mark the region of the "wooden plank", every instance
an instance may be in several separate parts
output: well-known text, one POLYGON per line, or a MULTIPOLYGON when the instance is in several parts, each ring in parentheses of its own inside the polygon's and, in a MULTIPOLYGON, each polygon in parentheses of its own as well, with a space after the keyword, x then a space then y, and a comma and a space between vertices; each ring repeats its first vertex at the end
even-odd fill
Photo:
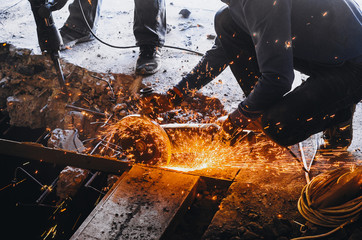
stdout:
POLYGON ((131 169, 130 163, 121 161, 115 158, 105 157, 96 155, 92 155, 82 154, 76 152, 64 150, 45 147, 43 145, 35 143, 27 143, 12 141, 10 140, 0 139, 0 154, 8 156, 16 157, 25 159, 30 160, 42 161, 56 164, 66 166, 70 166, 106 172, 112 173, 119 174, 126 170, 131 169))
POLYGON ((71 238, 72 240, 91 239, 140 239, 144 240, 151 239, 159 239, 164 238, 171 229, 179 216, 190 206, 195 194, 199 177, 185 174, 177 173, 165 170, 137 166, 133 166, 132 168, 103 199, 96 207, 71 238))

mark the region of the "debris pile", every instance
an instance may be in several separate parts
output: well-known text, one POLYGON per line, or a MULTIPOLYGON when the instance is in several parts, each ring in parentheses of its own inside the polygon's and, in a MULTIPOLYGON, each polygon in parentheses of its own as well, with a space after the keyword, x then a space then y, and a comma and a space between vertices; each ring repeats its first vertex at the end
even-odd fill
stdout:
MULTIPOLYGON (((83 68, 61 61, 66 80, 69 97, 66 102, 61 98, 55 70, 49 56, 33 55, 29 49, 18 49, 11 45, 1 42, 0 53, 0 67, 2 75, 0 77, 0 108, 8 113, 10 117, 11 125, 35 128, 45 128, 78 129, 81 136, 94 138, 98 125, 90 123, 97 120, 105 121, 112 116, 117 120, 127 115, 138 113, 138 90, 144 86, 140 77, 120 74, 90 72, 83 68)), ((197 93, 192 97, 187 98, 179 109, 163 114, 164 122, 198 122, 213 121, 226 113, 221 103, 218 99, 207 97, 197 93), (194 109, 189 111, 186 109, 194 109)))

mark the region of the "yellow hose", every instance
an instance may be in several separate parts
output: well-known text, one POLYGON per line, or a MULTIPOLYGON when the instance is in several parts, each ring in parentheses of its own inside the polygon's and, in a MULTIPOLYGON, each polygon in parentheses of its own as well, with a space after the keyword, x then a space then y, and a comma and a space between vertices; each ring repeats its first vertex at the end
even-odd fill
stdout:
POLYGON ((301 215, 308 221, 314 224, 325 227, 336 228, 331 231, 321 235, 293 238, 293 240, 312 239, 327 236, 342 228, 346 225, 355 221, 359 218, 362 207, 362 197, 361 193, 362 181, 362 166, 358 166, 353 169, 349 168, 340 168, 330 172, 322 174, 316 177, 303 188, 298 204, 298 209, 301 215), (338 205, 331 205, 335 199, 347 200, 338 205))

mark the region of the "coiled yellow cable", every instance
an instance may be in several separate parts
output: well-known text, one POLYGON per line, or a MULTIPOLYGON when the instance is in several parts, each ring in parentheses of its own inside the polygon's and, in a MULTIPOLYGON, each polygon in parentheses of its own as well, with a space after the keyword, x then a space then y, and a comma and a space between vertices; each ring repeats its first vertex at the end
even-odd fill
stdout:
POLYGON ((362 166, 358 166, 353 169, 349 168, 340 168, 330 172, 322 174, 316 177, 308 184, 303 188, 301 196, 298 202, 298 209, 301 215, 308 221, 314 224, 325 227, 336 227, 332 231, 320 235, 295 238, 292 240, 310 239, 328 236, 333 233, 342 228, 346 225, 355 221, 359 218, 362 207, 362 197, 361 193, 362 179, 362 166), (347 201, 338 205, 333 205, 333 201, 338 198, 347 201), (355 191, 349 191, 342 188, 348 184, 349 190, 352 189, 355 191), (354 197, 351 199, 345 199, 347 194, 354 197), (328 195, 328 197, 323 197, 323 195, 328 195))

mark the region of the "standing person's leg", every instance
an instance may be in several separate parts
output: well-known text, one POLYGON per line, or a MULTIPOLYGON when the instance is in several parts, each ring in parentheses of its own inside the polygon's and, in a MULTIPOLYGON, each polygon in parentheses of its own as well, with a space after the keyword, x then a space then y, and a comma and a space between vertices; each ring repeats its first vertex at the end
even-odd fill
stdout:
POLYGON ((85 42, 89 41, 93 39, 86 22, 83 16, 81 11, 81 7, 82 7, 84 14, 89 25, 93 32, 95 30, 96 22, 98 18, 102 1, 103 0, 74 0, 69 6, 69 10, 70 14, 60 31, 63 41, 64 47, 71 47, 78 43, 85 42), (79 2, 81 5, 80 7, 79 2))
MULTIPOLYGON (((281 101, 270 108, 263 116, 262 121, 264 132, 273 140, 283 146, 289 146, 304 140, 313 134, 323 131, 327 129, 337 128, 343 125, 350 127, 349 132, 344 132, 339 139, 333 140, 332 147, 348 147, 351 142, 352 132, 352 127, 347 125, 351 123, 354 110, 354 105, 362 99, 362 66, 346 62, 343 66, 331 67, 312 66, 308 72, 310 78, 284 97, 281 101)), ((295 64, 298 70, 298 59, 295 64)))
POLYGON ((158 71, 160 67, 161 54, 160 49, 164 44, 165 40, 166 28, 166 11, 165 0, 135 0, 134 21, 134 25, 133 29, 136 40, 136 45, 140 47, 140 54, 136 66, 136 73, 141 74, 152 74, 158 71))

